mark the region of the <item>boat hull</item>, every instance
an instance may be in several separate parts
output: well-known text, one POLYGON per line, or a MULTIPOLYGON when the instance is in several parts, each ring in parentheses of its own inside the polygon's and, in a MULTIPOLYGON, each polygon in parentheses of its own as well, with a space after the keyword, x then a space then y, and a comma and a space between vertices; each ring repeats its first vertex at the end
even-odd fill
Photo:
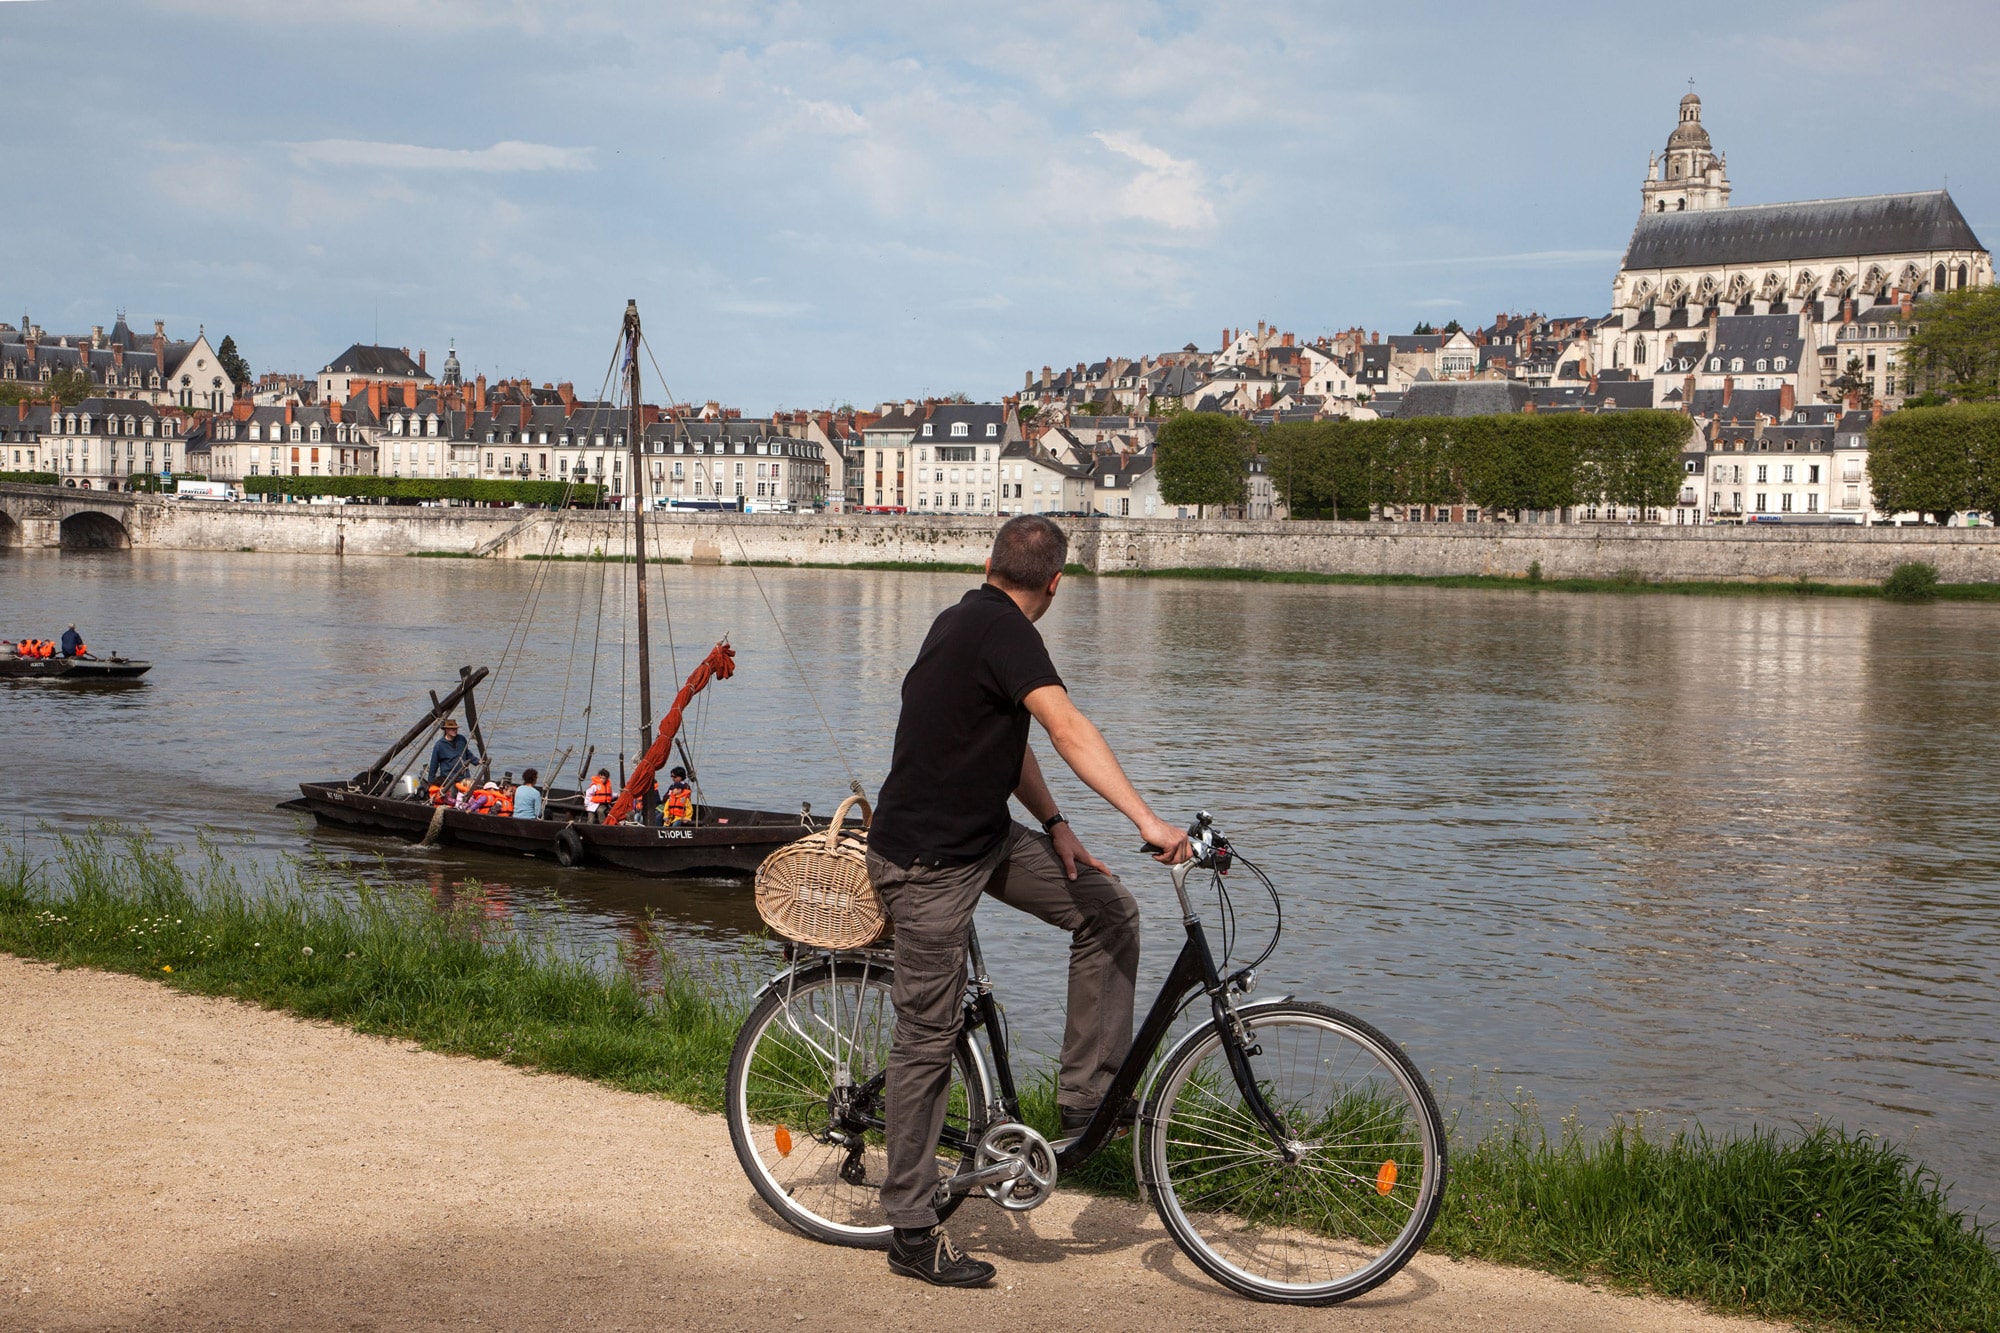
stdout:
MULTIPOLYGON (((748 878, 772 851, 827 823, 824 819, 806 822, 799 814, 704 806, 698 824, 659 828, 637 825, 595 825, 574 818, 519 819, 444 808, 436 841, 496 852, 539 856, 569 864, 610 867, 646 876, 748 878), (574 831, 565 849, 565 831, 574 831)), ((415 798, 370 795, 350 782, 300 783, 301 798, 280 807, 308 811, 320 825, 416 841, 426 838, 438 808, 415 798)), ((552 793, 557 801, 576 800, 572 793, 552 793)))
POLYGON ((135 681, 150 669, 150 663, 125 659, 75 659, 53 658, 42 659, 8 656, 0 659, 0 679, 31 680, 79 684, 100 683, 123 683, 135 681))

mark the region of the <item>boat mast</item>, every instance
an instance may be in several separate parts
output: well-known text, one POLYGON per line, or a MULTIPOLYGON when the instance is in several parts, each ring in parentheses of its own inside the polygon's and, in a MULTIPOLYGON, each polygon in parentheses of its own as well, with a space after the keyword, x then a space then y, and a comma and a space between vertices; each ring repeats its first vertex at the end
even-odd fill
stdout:
POLYGON ((638 673, 642 750, 651 749, 653 720, 647 612, 647 589, 645 543, 645 503, 643 437, 639 357, 641 349, 641 323, 635 300, 629 300, 624 320, 629 407, 630 487, 633 497, 638 673))

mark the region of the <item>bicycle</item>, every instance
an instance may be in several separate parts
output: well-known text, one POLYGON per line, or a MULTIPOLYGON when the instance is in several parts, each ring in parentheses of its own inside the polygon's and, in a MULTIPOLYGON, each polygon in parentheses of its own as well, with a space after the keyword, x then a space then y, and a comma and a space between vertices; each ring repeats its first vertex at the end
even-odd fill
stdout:
MULTIPOLYGON (((1331 1007, 1289 997, 1245 999, 1282 933, 1282 904, 1267 875, 1238 854, 1204 811, 1189 829, 1194 858, 1171 869, 1187 940, 1094 1116, 1078 1136, 1052 1143, 1021 1119, 1004 1018, 972 931, 963 1030, 955 1049, 937 1199, 941 1218, 978 1192, 1010 1211, 1030 1210, 1049 1198, 1059 1180, 1112 1139, 1137 1092, 1134 1152, 1136 1178, 1179 1248, 1204 1272, 1240 1294, 1268 1301, 1322 1306, 1349 1299, 1388 1281, 1422 1246, 1441 1204, 1448 1170, 1445 1132, 1433 1097, 1419 1070, 1377 1028, 1331 1007), (1226 878, 1236 868, 1246 869, 1268 892, 1277 915, 1268 945, 1250 964, 1224 974, 1234 943, 1235 913, 1226 878), (1211 871, 1224 947, 1219 966, 1187 887, 1196 869, 1211 871), (1212 1012, 1153 1062, 1176 1017, 1204 996, 1212 1012)), ((787 967, 761 991, 731 1053, 726 1099, 730 1133, 740 1162, 760 1196, 794 1229, 824 1242, 883 1249, 891 1235, 877 1192, 884 1173, 884 1080, 893 1024, 891 956, 880 948, 839 954, 790 948, 787 967)))

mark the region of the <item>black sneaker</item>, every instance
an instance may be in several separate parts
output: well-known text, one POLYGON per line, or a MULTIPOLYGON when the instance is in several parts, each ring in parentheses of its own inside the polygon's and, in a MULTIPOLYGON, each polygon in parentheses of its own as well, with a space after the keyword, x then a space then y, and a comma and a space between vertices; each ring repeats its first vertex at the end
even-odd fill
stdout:
MULTIPOLYGON (((1060 1109, 1060 1136, 1065 1139, 1075 1138, 1082 1133, 1096 1113, 1096 1107, 1076 1108, 1064 1106, 1060 1109)), ((1128 1100, 1116 1122, 1111 1137, 1115 1139, 1129 1133, 1136 1122, 1137 1109, 1135 1103, 1128 1100)))
POLYGON ((949 1239, 941 1224, 926 1231, 917 1231, 915 1240, 905 1241, 906 1229, 898 1228, 893 1232, 888 1261, 893 1272, 945 1287, 977 1287, 989 1283, 996 1274, 995 1265, 959 1252, 949 1239))

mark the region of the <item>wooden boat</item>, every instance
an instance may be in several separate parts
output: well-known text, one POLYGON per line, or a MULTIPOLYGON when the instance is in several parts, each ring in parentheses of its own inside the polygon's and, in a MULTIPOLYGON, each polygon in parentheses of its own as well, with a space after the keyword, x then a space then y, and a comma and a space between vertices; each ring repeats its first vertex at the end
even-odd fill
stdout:
MULTIPOLYGON (((775 849, 828 825, 805 805, 791 813, 698 803, 691 822, 663 826, 642 818, 642 798, 652 791, 654 776, 673 754, 684 712, 692 699, 712 681, 729 679, 736 666, 729 642, 718 643, 686 679, 655 732, 647 618, 645 509, 635 502, 633 535, 641 754, 612 804, 595 820, 586 815, 583 796, 574 788, 548 788, 543 819, 522 819, 434 805, 404 776, 457 705, 463 704, 467 726, 482 758, 476 780, 485 781, 491 753, 481 732, 475 694, 488 669, 461 668, 458 686, 441 698, 433 692, 430 710, 372 765, 351 779, 300 783, 301 796, 280 806, 310 813, 319 824, 431 843, 452 843, 496 852, 547 856, 566 866, 604 866, 648 876, 749 877, 775 849), (400 772, 392 766, 417 747, 400 772)), ((631 416, 628 437, 632 453, 630 477, 644 476, 644 436, 639 379, 641 344, 637 305, 628 302, 623 332, 631 416)))
POLYGON ((79 684, 133 682, 150 670, 150 663, 121 657, 27 658, 10 655, 0 658, 0 679, 35 680, 79 684))

